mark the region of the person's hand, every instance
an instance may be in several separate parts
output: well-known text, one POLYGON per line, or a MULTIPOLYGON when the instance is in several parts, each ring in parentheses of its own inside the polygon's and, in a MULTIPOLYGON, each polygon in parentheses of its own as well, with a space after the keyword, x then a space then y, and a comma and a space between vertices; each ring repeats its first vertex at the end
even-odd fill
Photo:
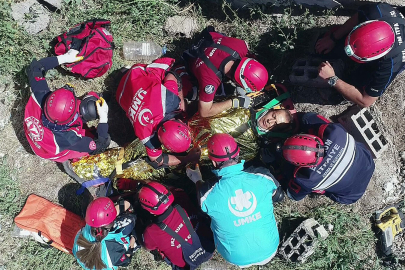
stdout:
POLYGON ((187 155, 187 162, 190 162, 195 164, 199 162, 201 154, 201 150, 200 147, 195 147, 190 150, 190 151, 187 155))
POLYGON ((138 183, 137 181, 125 178, 120 178, 122 179, 118 179, 117 184, 117 189, 120 190, 130 190, 135 191, 137 189, 138 183))
POLYGON ((99 123, 107 123, 108 119, 108 106, 104 99, 102 98, 101 98, 97 101, 96 102, 97 112, 99 116, 99 123))
POLYGON ((335 42, 329 37, 331 36, 326 36, 328 37, 324 37, 318 40, 315 46, 315 49, 316 53, 321 54, 326 54, 330 52, 335 46, 335 42))
POLYGON ((201 180, 202 180, 202 176, 200 171, 199 166, 200 165, 196 164, 195 169, 188 168, 186 169, 186 173, 189 179, 195 183, 196 183, 201 180))
POLYGON ((249 108, 251 104, 251 98, 248 96, 239 96, 239 97, 232 99, 232 107, 234 108, 238 108, 242 107, 245 108, 249 108))
POLYGON ((62 55, 57 56, 58 61, 59 65, 67 63, 71 63, 79 61, 83 59, 83 56, 78 56, 76 55, 80 52, 74 49, 70 49, 68 52, 62 55))
POLYGON ((131 234, 130 241, 130 247, 133 248, 135 247, 135 244, 136 240, 134 236, 132 235, 131 234))
POLYGON ((329 62, 327 61, 321 63, 318 68, 319 76, 320 77, 323 79, 327 80, 329 78, 335 76, 335 72, 333 68, 329 62))
POLYGON ((179 109, 182 111, 186 111, 186 108, 184 99, 182 99, 180 100, 179 109))

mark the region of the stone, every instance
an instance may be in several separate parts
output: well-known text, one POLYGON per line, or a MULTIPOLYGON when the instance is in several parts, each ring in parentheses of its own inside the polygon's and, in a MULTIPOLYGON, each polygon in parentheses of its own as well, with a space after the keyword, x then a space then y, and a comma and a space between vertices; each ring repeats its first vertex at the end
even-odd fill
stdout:
POLYGON ((389 182, 385 184, 384 189, 386 192, 391 192, 394 188, 394 187, 393 183, 389 182))
POLYGON ((404 161, 405 163, 405 152, 404 150, 401 154, 401 158, 403 162, 404 161))
POLYGON ((47 28, 50 21, 50 18, 47 10, 40 4, 34 0, 28 0, 24 2, 17 3, 11 4, 11 14, 14 20, 16 20, 19 25, 23 26, 28 33, 32 35, 36 34, 47 28))
POLYGON ((197 21, 195 18, 191 18, 186 16, 172 16, 174 17, 169 17, 166 21, 165 25, 165 29, 169 34, 174 35, 179 34, 187 38, 191 38, 193 33, 194 33, 198 30, 198 26, 197 21))

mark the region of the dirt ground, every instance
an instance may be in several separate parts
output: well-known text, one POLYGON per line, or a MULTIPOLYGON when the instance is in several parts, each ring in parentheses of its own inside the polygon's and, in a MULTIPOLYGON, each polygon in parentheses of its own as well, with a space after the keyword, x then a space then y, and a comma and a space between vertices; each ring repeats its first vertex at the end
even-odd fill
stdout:
MULTIPOLYGON (((78 186, 63 170, 61 166, 53 162, 41 159, 34 155, 25 137, 23 129, 23 113, 26 99, 18 100, 12 93, 28 91, 28 85, 15 85, 11 83, 0 87, 0 101, 4 104, 13 104, 10 108, 10 120, 4 124, 0 123, 0 157, 7 157, 8 163, 12 170, 12 179, 19 183, 23 197, 33 193, 52 201, 63 205, 70 210, 78 214, 83 215, 87 204, 90 199, 89 194, 78 198, 75 193, 78 186)), ((401 156, 405 151, 405 101, 404 97, 405 85, 405 72, 397 77, 383 96, 369 109, 390 146, 376 162, 376 170, 365 194, 357 203, 344 207, 369 219, 372 213, 388 205, 401 201, 405 192, 405 156, 401 160, 401 156)), ((334 94, 328 89, 314 89, 297 86, 289 88, 298 112, 316 112, 336 122, 337 117, 353 105, 326 105, 322 95, 334 94), (324 91, 321 96, 320 91, 324 91)), ((287 199, 285 205, 300 213, 305 213, 321 204, 330 203, 326 198, 307 198, 299 202, 293 202, 287 199)), ((88 81, 76 81, 78 89, 91 89, 96 91, 113 93, 116 82, 110 82, 105 87, 103 83, 104 77, 88 81)), ((129 121, 112 123, 110 130, 115 134, 131 134, 132 128, 128 128, 129 121)), ((394 252, 401 258, 405 258, 405 237, 399 235, 395 242, 394 252)), ((110 112, 110 118, 121 119, 125 116, 115 101, 111 101, 110 112)), ((330 25, 344 22, 348 17, 332 16, 327 19, 318 20, 319 25, 330 25)), ((51 89, 63 85, 70 80, 67 76, 50 81, 51 89)), ((4 252, 17 244, 15 240, 10 240, 9 236, 1 236, 0 241, 6 239, 12 244, 6 249, 0 246, 0 253, 4 252)), ((11 219, 1 219, 0 224, 4 230, 13 226, 11 219)), ((131 139, 133 135, 121 136, 117 143, 122 143, 131 139)), ((86 92, 85 91, 76 93, 80 96, 86 92)), ((3 263, 0 255, 0 265, 3 263)), ((108 79, 113 80, 114 76, 108 79)))

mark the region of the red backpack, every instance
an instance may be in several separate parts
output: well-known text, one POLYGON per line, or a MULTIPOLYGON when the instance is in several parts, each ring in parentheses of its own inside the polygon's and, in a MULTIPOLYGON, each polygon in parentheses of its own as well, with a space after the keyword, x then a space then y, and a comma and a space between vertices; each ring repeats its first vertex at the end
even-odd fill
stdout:
POLYGON ((75 26, 68 31, 57 37, 57 42, 55 46, 55 54, 60 55, 65 54, 70 49, 75 49, 79 51, 78 56, 83 56, 83 60, 66 65, 72 73, 79 74, 86 78, 93 78, 101 76, 107 72, 112 65, 113 47, 114 49, 113 39, 113 35, 105 28, 110 26, 110 21, 101 19, 96 19, 84 22, 75 26))

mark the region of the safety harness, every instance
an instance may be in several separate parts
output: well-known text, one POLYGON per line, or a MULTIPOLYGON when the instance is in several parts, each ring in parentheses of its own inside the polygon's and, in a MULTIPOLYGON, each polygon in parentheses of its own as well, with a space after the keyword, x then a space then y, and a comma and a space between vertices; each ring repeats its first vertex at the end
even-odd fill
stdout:
MULTIPOLYGON (((198 41, 192 44, 191 48, 185 51, 184 52, 182 57, 185 61, 187 70, 191 71, 189 64, 189 60, 192 58, 199 58, 209 67, 221 81, 225 75, 224 69, 226 64, 230 61, 242 60, 239 53, 232 49, 226 46, 219 44, 215 43, 210 34, 210 32, 216 32, 213 26, 209 26, 203 30, 200 34, 198 41), (224 59, 221 63, 218 70, 205 54, 205 48, 215 48, 225 52, 230 55, 224 59)), ((189 72, 191 74, 193 73, 189 72)))

